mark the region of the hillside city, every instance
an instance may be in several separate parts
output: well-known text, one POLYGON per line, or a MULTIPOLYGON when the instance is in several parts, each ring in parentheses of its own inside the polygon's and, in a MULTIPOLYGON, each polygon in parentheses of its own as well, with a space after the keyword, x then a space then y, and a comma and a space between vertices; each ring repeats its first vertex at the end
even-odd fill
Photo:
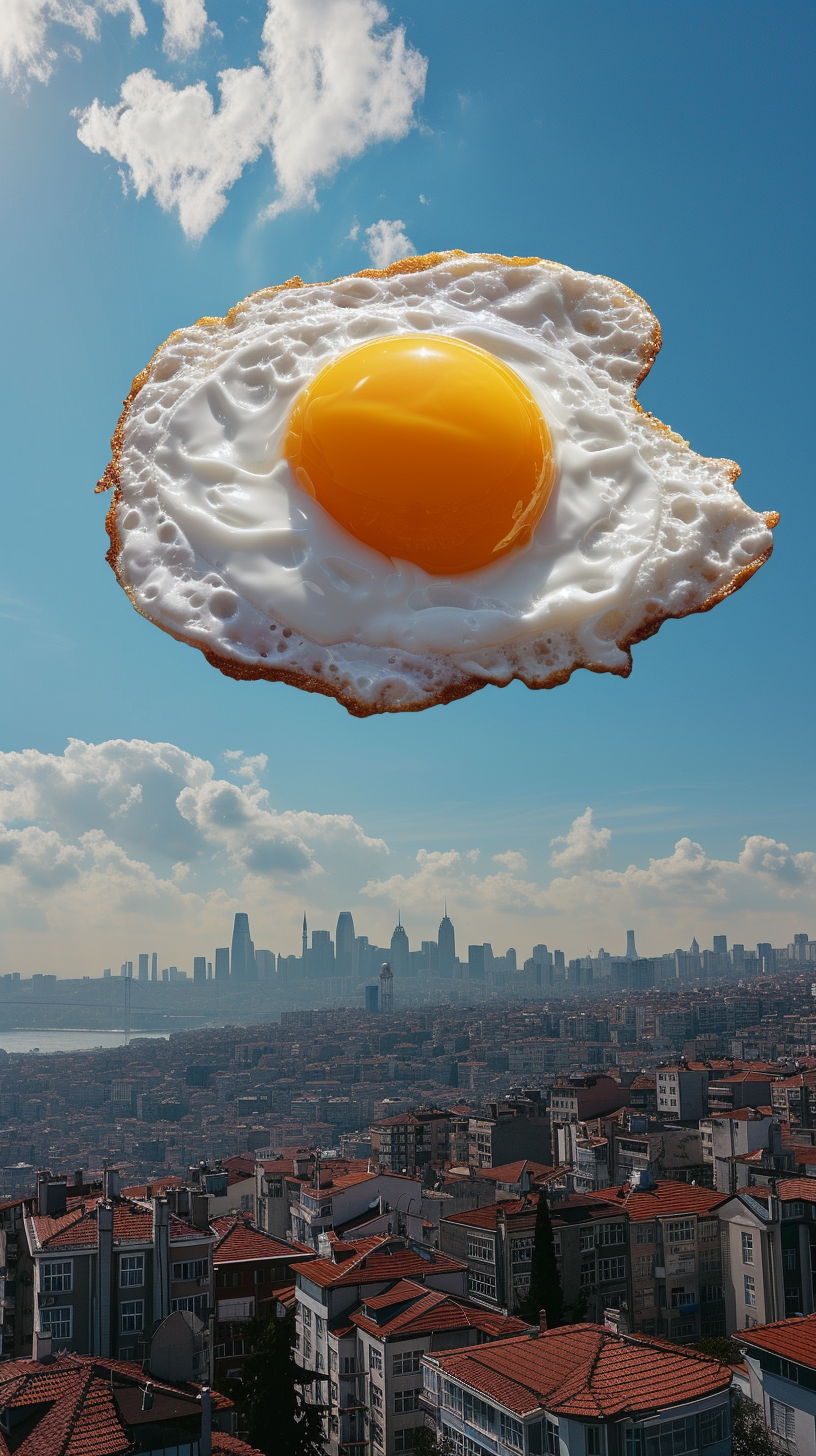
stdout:
MULTIPOLYGON (((335 1456, 390 1456, 413 1451, 482 1456, 649 1456, 765 1450, 738 1434, 754 1410, 772 1449, 813 1453, 816 1428, 816 941, 797 931, 784 947, 727 943, 642 958, 630 930, 625 954, 574 958, 540 943, 526 959, 473 944, 457 956, 454 925, 445 913, 437 939, 413 951, 400 918, 388 947, 371 946, 342 911, 335 935, 303 926, 300 957, 255 949, 247 914, 236 914, 231 942, 179 970, 142 951, 116 971, 76 981, 16 974, 0 982, 5 1027, 105 1027, 122 1032, 121 1045, 78 1051, 0 1052, 0 1381, 24 1381, 4 1410, 40 1410, 39 1372, 53 1368, 74 1392, 79 1378, 116 1389, 117 1430, 98 1451, 181 1449, 189 1400, 198 1400, 195 1456, 237 1450, 248 1429, 241 1400, 264 1328, 291 1329, 293 1377, 317 1423, 317 1449, 335 1456), (163 1389, 170 1424, 138 1434, 134 1401, 163 1389), (541 1273, 545 1253, 556 1270, 545 1289, 541 1273)), ((28 1426, 3 1450, 28 1456, 28 1426)))

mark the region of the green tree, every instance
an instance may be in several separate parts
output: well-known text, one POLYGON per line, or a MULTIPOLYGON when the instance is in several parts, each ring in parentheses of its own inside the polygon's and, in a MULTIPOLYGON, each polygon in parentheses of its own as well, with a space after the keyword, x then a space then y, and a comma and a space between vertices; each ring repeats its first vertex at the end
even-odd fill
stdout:
POLYGON ((244 1361, 241 1381, 227 1382, 227 1392, 236 1403, 241 1429, 249 1443, 269 1456, 322 1456, 324 1446, 322 1425, 325 1408, 318 1400, 308 1398, 312 1390, 317 1397, 325 1377, 303 1369, 295 1360, 295 1314, 291 1312, 283 1318, 268 1316, 254 1320, 246 1328, 246 1337, 253 1351, 244 1361))
POLYGON ((752 1401, 738 1395, 732 1400, 732 1448, 733 1456, 778 1456, 780 1447, 776 1443, 766 1423, 762 1409, 752 1401))
POLYGON ((534 1236, 529 1293, 522 1306, 522 1316, 531 1323, 538 1323, 541 1309, 545 1311, 548 1329, 562 1324, 564 1316, 563 1297, 556 1260, 552 1227, 546 1196, 543 1191, 539 1193, 534 1236))
POLYGON ((452 1441, 438 1435, 436 1431, 428 1427, 421 1427, 416 1430, 414 1438, 413 1456, 452 1456, 454 1448, 452 1441))
POLYGON ((707 1336, 696 1341, 695 1348, 701 1352, 721 1361, 722 1363, 732 1365, 742 1363, 743 1357, 740 1349, 728 1336, 707 1336))

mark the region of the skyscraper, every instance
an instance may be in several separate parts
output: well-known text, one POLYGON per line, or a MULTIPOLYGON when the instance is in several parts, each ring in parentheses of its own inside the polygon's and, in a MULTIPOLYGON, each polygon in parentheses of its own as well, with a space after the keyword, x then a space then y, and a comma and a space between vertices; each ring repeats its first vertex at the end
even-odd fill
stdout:
POLYGON ((194 957, 193 968, 193 979, 195 983, 206 983, 207 977, 206 957, 194 957))
POLYGON ((346 976, 352 975, 352 958, 355 935, 353 917, 349 911, 342 911, 338 916, 335 939, 336 974, 346 976))
POLYGON ((398 916, 398 923, 394 930, 391 940, 390 963, 392 974, 403 978, 410 974, 410 952, 408 936, 398 916))
POLYGON ((230 954, 229 947, 217 948, 215 952, 215 978, 216 982, 227 982, 230 978, 230 954))
POLYGON ((634 930, 627 930, 627 938, 626 959, 635 961, 638 957, 635 942, 635 934, 634 930))
POLYGON ((238 912, 235 917, 231 951, 231 978, 234 982, 245 985, 257 982, 257 970, 255 961, 254 946, 251 938, 248 917, 246 913, 238 912))
POLYGON ((723 935, 713 935, 713 950, 715 954, 727 955, 727 936, 723 935))
POLYGON ((308 960, 311 975, 320 978, 331 977, 335 972, 335 962, 334 945, 329 930, 313 930, 312 935, 312 942, 308 960))
POLYGON ((139 981, 148 981, 148 953, 140 953, 138 957, 138 977, 139 981))
POLYGON ((151 958, 151 980, 155 983, 158 979, 158 961, 157 952, 153 951, 151 958))
POLYGON ((456 956, 455 949, 455 936, 454 927, 445 910, 444 915, 439 927, 438 936, 438 963, 440 975, 445 978, 452 978, 454 973, 456 956))
POLYGON ((385 962, 382 967, 380 974, 380 1008, 383 1013, 390 1014, 393 1010, 393 977, 389 963, 385 962))

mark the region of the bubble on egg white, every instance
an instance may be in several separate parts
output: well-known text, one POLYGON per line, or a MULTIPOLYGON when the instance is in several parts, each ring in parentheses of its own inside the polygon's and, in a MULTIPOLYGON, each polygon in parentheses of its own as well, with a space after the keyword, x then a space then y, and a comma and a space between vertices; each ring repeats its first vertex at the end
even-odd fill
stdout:
POLYGON ((615 282, 547 263, 454 254, 417 271, 387 270, 385 274, 261 292, 220 320, 207 320, 173 335, 157 353, 125 409, 113 464, 100 484, 118 484, 110 521, 112 564, 138 610, 235 677, 273 677, 336 696, 355 713, 417 709, 517 677, 534 688, 562 683, 576 667, 627 674, 631 646, 666 620, 706 608, 743 581, 772 549, 768 519, 746 507, 733 487, 736 466, 696 455, 681 438, 641 412, 632 395, 660 345, 656 322, 645 303, 615 282), (299 487, 280 452, 289 414, 300 390, 339 353, 372 337, 434 331, 484 348, 516 370, 540 405, 553 439, 558 473, 552 496, 529 544, 478 571, 448 578, 430 576, 412 563, 392 560, 356 540, 299 487))

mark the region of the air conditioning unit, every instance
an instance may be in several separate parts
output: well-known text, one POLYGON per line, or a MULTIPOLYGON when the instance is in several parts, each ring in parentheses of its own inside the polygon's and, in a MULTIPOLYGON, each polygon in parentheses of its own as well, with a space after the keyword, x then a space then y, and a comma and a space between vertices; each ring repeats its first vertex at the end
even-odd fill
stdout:
POLYGON ((209 1288, 209 1284, 210 1282, 209 1277, 205 1276, 199 1278, 197 1282, 199 1288, 209 1288))

